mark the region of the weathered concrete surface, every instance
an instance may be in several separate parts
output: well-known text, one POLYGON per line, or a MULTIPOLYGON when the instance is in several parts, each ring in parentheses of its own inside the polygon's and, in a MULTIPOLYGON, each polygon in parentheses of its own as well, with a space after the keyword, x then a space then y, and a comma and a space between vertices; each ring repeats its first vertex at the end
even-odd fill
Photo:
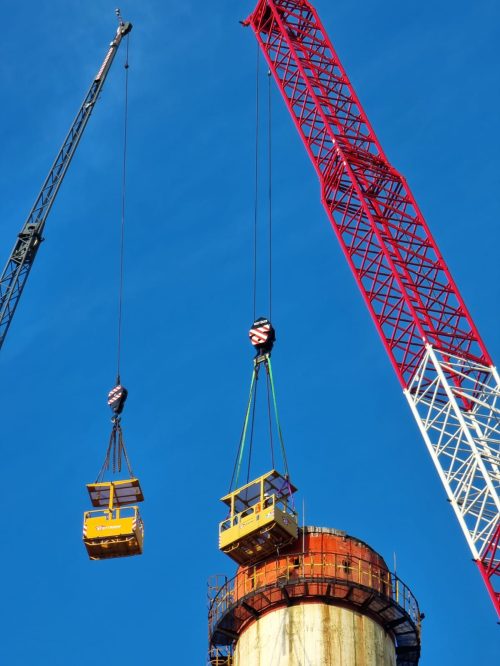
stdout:
POLYGON ((280 608, 263 616, 248 627, 239 638, 236 646, 234 662, 236 666, 395 666, 396 662, 394 642, 381 626, 365 616, 346 609, 329 605, 308 603, 287 608, 280 608))

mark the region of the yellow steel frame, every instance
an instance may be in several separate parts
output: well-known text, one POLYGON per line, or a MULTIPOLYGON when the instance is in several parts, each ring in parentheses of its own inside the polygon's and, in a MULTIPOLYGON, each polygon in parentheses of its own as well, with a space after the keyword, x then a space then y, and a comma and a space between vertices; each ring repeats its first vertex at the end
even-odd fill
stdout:
POLYGON ((232 656, 226 656, 218 657, 220 656, 216 656, 210 659, 210 666, 233 666, 233 660, 232 656))
POLYGON ((117 481, 88 484, 87 486, 93 506, 108 507, 85 512, 84 516, 83 539, 89 555, 91 559, 104 559, 139 554, 143 553, 144 530, 143 523, 137 506, 124 505, 132 495, 138 502, 144 498, 137 478, 117 481))
POLYGON ((262 476, 224 496, 222 500, 229 508, 229 516, 219 524, 219 548, 238 562, 243 563, 264 555, 286 542, 296 539, 298 535, 298 520, 296 511, 289 505, 290 496, 296 489, 288 483, 286 479, 274 469, 262 476), (279 484, 289 486, 289 492, 285 493, 279 489, 279 484))
POLYGON ((140 485, 138 478, 125 479, 87 484, 87 487, 93 507, 100 507, 109 506, 110 509, 115 506, 130 505, 145 500, 140 485))

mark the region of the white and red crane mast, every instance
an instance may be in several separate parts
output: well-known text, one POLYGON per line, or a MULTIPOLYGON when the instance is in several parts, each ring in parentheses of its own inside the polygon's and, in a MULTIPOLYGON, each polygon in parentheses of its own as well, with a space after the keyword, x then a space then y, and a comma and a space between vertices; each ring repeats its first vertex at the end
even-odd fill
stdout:
POLYGON ((492 361, 411 192, 403 176, 388 161, 313 6, 306 0, 261 0, 245 23, 253 30, 319 178, 323 204, 398 377, 409 404, 490 595, 500 618, 500 379, 492 361))

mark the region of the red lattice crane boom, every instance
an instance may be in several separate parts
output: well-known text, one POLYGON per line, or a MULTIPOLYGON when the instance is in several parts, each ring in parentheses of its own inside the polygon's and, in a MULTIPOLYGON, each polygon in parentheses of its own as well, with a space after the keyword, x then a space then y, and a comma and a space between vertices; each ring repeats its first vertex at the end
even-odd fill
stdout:
POLYGON ((320 180, 322 202, 386 349, 490 595, 500 618, 500 404, 500 378, 404 177, 389 163, 313 6, 306 0, 260 0, 245 24, 251 26, 320 180))

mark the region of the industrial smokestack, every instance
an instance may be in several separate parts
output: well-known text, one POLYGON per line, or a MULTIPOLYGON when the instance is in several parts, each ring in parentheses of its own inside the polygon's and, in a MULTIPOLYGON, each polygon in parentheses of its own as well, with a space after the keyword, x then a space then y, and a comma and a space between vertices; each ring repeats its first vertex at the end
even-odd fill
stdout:
POLYGON ((418 664, 420 653, 420 613, 416 599, 406 585, 390 572, 383 558, 364 542, 341 531, 327 528, 303 527, 296 543, 253 565, 239 568, 234 578, 215 581, 209 589, 209 665, 216 666, 406 666, 418 664))

